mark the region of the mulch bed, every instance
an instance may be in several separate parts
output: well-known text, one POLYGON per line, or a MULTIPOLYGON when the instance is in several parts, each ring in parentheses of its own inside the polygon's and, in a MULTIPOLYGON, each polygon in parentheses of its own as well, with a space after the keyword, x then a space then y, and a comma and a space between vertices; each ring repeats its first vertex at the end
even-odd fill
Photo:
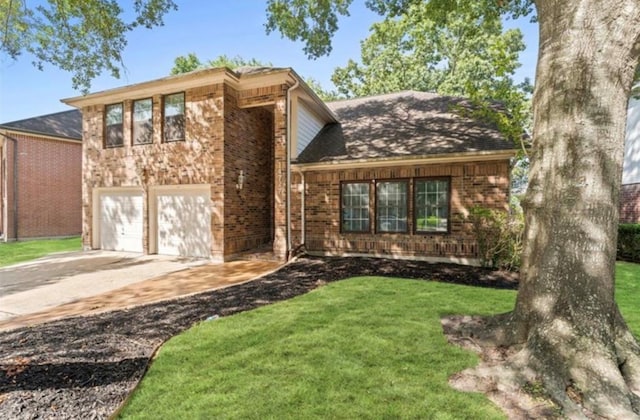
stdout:
POLYGON ((430 280, 486 287, 513 289, 517 287, 517 274, 451 264, 432 264, 424 262, 363 258, 335 258, 301 257, 278 271, 251 282, 215 291, 206 292, 183 298, 95 315, 69 318, 21 329, 0 333, 0 419, 70 418, 99 419, 108 418, 116 411, 144 374, 150 360, 158 346, 174 335, 213 315, 226 316, 301 295, 329 282, 360 275, 370 275, 430 280))

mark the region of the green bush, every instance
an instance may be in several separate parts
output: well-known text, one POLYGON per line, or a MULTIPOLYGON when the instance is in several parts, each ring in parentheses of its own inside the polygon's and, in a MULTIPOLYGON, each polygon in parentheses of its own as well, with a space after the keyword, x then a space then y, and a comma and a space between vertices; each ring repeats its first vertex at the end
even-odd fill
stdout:
POLYGON ((618 230, 617 257, 618 259, 635 262, 640 262, 640 224, 620 224, 618 230))
POLYGON ((472 225, 473 232, 477 242, 480 261, 483 266, 505 269, 514 271, 520 269, 524 227, 524 218, 522 212, 513 206, 511 213, 503 211, 474 206, 467 218, 472 225))

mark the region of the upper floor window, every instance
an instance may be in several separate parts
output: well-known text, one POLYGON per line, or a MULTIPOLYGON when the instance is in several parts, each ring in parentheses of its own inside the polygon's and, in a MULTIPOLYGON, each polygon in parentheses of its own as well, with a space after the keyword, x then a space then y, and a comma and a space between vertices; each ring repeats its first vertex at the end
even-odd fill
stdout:
POLYGON ((450 179, 423 179, 415 181, 415 209, 414 213, 415 221, 415 229, 416 233, 442 232, 448 232, 449 226, 449 213, 450 179))
POLYGON ((407 197, 408 185, 408 181, 384 181, 376 183, 376 228, 377 232, 407 232, 407 211, 408 201, 407 197))
POLYGON ((153 102, 151 98, 147 99, 137 100, 133 102, 132 135, 134 145, 148 144, 153 142, 153 102))
POLYGON ((175 94, 165 95, 163 99, 163 116, 164 120, 163 122, 164 138, 165 142, 185 140, 185 97, 184 93, 177 93, 175 94))
POLYGON ((362 183, 346 182, 342 184, 341 193, 342 197, 341 212, 342 219, 341 226, 343 232, 369 232, 370 228, 369 193, 369 183, 362 183))
POLYGON ((104 143, 106 148, 123 147, 123 103, 118 104, 113 104, 105 106, 105 139, 104 143))

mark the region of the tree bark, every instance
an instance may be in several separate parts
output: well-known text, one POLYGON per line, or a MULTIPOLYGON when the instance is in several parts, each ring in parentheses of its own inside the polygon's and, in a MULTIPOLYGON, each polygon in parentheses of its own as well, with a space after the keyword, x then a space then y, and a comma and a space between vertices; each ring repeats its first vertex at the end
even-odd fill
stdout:
POLYGON ((566 409, 574 409, 580 404, 596 414, 610 418, 637 417, 640 413, 640 348, 620 316, 614 297, 614 283, 619 201, 627 105, 640 52, 640 0, 536 0, 540 30, 540 46, 533 103, 534 123, 529 187, 523 204, 526 220, 525 243, 520 287, 514 312, 510 343, 526 343, 520 356, 539 373, 552 396, 566 409), (573 401, 567 397, 567 390, 572 390, 573 401))

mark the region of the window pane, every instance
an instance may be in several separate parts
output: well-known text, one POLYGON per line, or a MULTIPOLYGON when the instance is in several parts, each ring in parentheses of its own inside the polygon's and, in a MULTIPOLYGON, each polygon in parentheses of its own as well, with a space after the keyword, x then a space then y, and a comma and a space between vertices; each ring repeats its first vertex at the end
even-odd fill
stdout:
POLYGON ((448 231, 449 221, 449 180, 417 180, 415 186, 415 227, 417 232, 444 232, 448 231))
POLYGON ((105 106, 105 147, 119 147, 123 145, 123 104, 113 104, 105 106))
POLYGON ((152 143, 153 139, 152 104, 152 99, 146 99, 142 100, 134 101, 133 106, 133 140, 134 144, 145 144, 152 143))
POLYGON ((185 107, 184 98, 184 93, 176 93, 178 94, 166 95, 164 98, 164 114, 163 112, 164 120, 164 140, 169 141, 184 140, 185 107))
POLYGON ((376 215, 377 231, 382 232, 407 232, 407 183, 403 181, 400 182, 381 182, 377 184, 376 209, 376 215))
POLYGON ((344 183, 342 186, 342 230, 348 232, 365 232, 369 231, 369 183, 344 183))

